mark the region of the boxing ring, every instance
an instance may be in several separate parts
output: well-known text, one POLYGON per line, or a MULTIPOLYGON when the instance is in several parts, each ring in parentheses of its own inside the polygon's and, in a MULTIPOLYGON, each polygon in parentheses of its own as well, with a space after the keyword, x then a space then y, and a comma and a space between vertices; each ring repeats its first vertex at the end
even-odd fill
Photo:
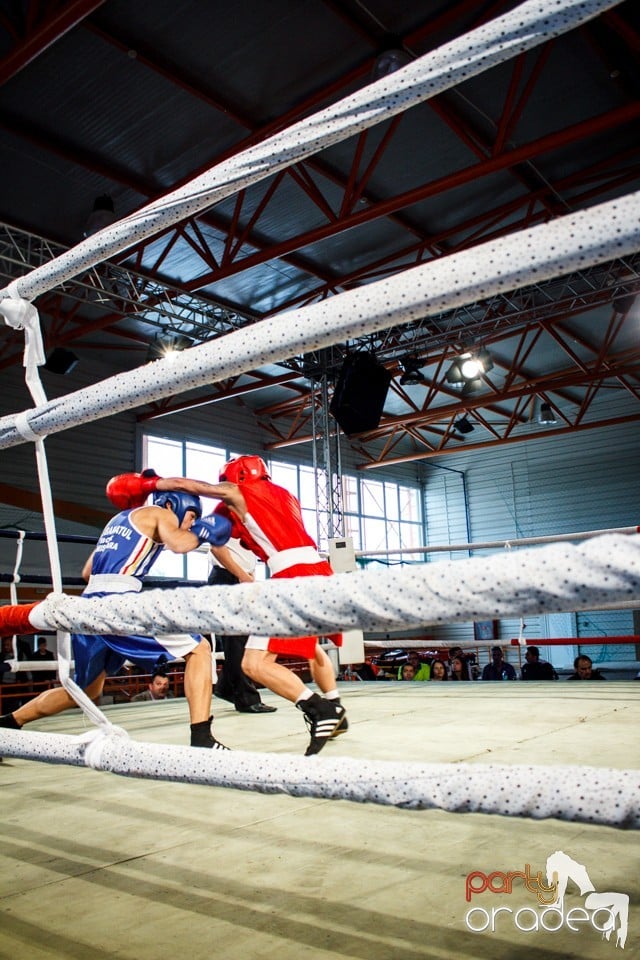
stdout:
POLYGON ((63 255, 12 282, 1 292, 0 311, 11 326, 24 331, 26 379, 35 407, 0 419, 0 450, 28 441, 35 446, 54 590, 30 615, 34 631, 57 630, 62 682, 95 727, 82 738, 0 729, 0 755, 91 767, 132 776, 318 798, 338 798, 413 809, 433 808, 638 828, 640 771, 584 767, 421 764, 320 757, 316 760, 232 751, 229 755, 135 743, 79 691, 69 676, 69 633, 172 633, 176 632, 263 633, 287 637, 355 628, 380 631, 640 602, 640 539, 636 533, 606 535, 581 544, 547 544, 512 555, 320 578, 225 587, 156 591, 91 600, 63 594, 44 441, 49 435, 185 390, 224 379, 263 365, 432 314, 628 254, 640 248, 640 194, 632 194, 442 259, 230 334, 211 342, 48 402, 37 373, 44 359, 38 316, 31 300, 103 259, 318 150, 411 107, 474 74, 577 26, 616 4, 613 0, 532 0, 315 115, 216 166, 200 178, 97 233, 63 255))

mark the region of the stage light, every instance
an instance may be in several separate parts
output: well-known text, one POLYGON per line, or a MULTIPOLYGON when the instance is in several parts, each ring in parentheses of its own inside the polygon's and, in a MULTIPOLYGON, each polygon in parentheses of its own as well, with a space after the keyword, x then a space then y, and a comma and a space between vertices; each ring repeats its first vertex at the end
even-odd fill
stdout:
POLYGON ((464 416, 455 421, 454 425, 459 432, 463 434, 468 434, 474 431, 475 427, 469 420, 466 416, 464 416))
POLYGON ((183 335, 177 334, 164 333, 158 335, 149 346, 146 359, 146 362, 167 358, 172 354, 179 352, 192 346, 193 342, 190 338, 183 335))
POLYGON ((403 370, 402 374, 399 381, 400 385, 416 385, 425 382, 426 379, 420 369, 422 363, 416 355, 409 355, 400 360, 400 364, 403 370))
POLYGON ((487 350, 483 348, 477 350, 468 350, 458 356, 452 363, 446 375, 447 382, 455 384, 481 384, 481 377, 493 368, 494 364, 487 350))

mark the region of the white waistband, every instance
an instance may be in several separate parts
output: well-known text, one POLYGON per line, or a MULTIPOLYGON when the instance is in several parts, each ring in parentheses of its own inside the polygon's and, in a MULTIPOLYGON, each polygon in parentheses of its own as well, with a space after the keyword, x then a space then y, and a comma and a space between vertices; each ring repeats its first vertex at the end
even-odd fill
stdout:
POLYGON ((278 552, 268 558, 268 563, 269 569, 272 575, 278 574, 292 566, 299 564, 305 564, 310 565, 322 562, 322 559, 315 548, 310 546, 303 546, 286 549, 278 552))
POLYGON ((98 574, 91 575, 87 586, 84 591, 85 596, 95 593, 114 593, 137 592, 141 591, 142 587, 142 581, 138 578, 134 576, 121 574, 98 574))

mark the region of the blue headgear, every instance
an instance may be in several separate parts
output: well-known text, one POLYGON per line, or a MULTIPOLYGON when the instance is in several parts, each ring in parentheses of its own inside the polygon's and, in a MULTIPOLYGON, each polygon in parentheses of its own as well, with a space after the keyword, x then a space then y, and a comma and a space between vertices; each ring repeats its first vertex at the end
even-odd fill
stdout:
POLYGON ((199 497, 186 493, 174 491, 158 492, 153 494, 153 504, 157 506, 164 507, 169 503, 178 520, 179 525, 181 525, 188 510, 195 512, 197 518, 201 517, 202 513, 202 505, 199 497))

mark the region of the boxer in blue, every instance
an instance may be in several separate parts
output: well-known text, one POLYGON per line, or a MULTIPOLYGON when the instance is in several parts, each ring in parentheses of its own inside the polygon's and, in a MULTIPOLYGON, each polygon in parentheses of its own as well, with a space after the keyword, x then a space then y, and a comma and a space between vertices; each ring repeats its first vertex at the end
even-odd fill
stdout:
MULTIPOLYGON (((227 518, 215 516, 202 518, 200 497, 174 491, 154 493, 152 505, 124 509, 111 519, 104 529, 91 556, 85 565, 83 576, 89 581, 83 595, 95 597, 142 590, 142 582, 164 548, 181 555, 195 549, 201 542, 220 547, 228 540, 231 527, 227 518)), ((76 682, 92 700, 100 696, 107 676, 116 674, 127 659, 150 670, 160 657, 185 659, 185 693, 189 706, 191 726, 191 746, 226 749, 211 733, 212 662, 210 645, 202 636, 174 635, 158 637, 73 634, 72 641, 76 682)), ((0 718, 0 726, 19 728, 31 721, 56 714, 76 705, 65 689, 58 687, 44 692, 15 711, 0 718)))

